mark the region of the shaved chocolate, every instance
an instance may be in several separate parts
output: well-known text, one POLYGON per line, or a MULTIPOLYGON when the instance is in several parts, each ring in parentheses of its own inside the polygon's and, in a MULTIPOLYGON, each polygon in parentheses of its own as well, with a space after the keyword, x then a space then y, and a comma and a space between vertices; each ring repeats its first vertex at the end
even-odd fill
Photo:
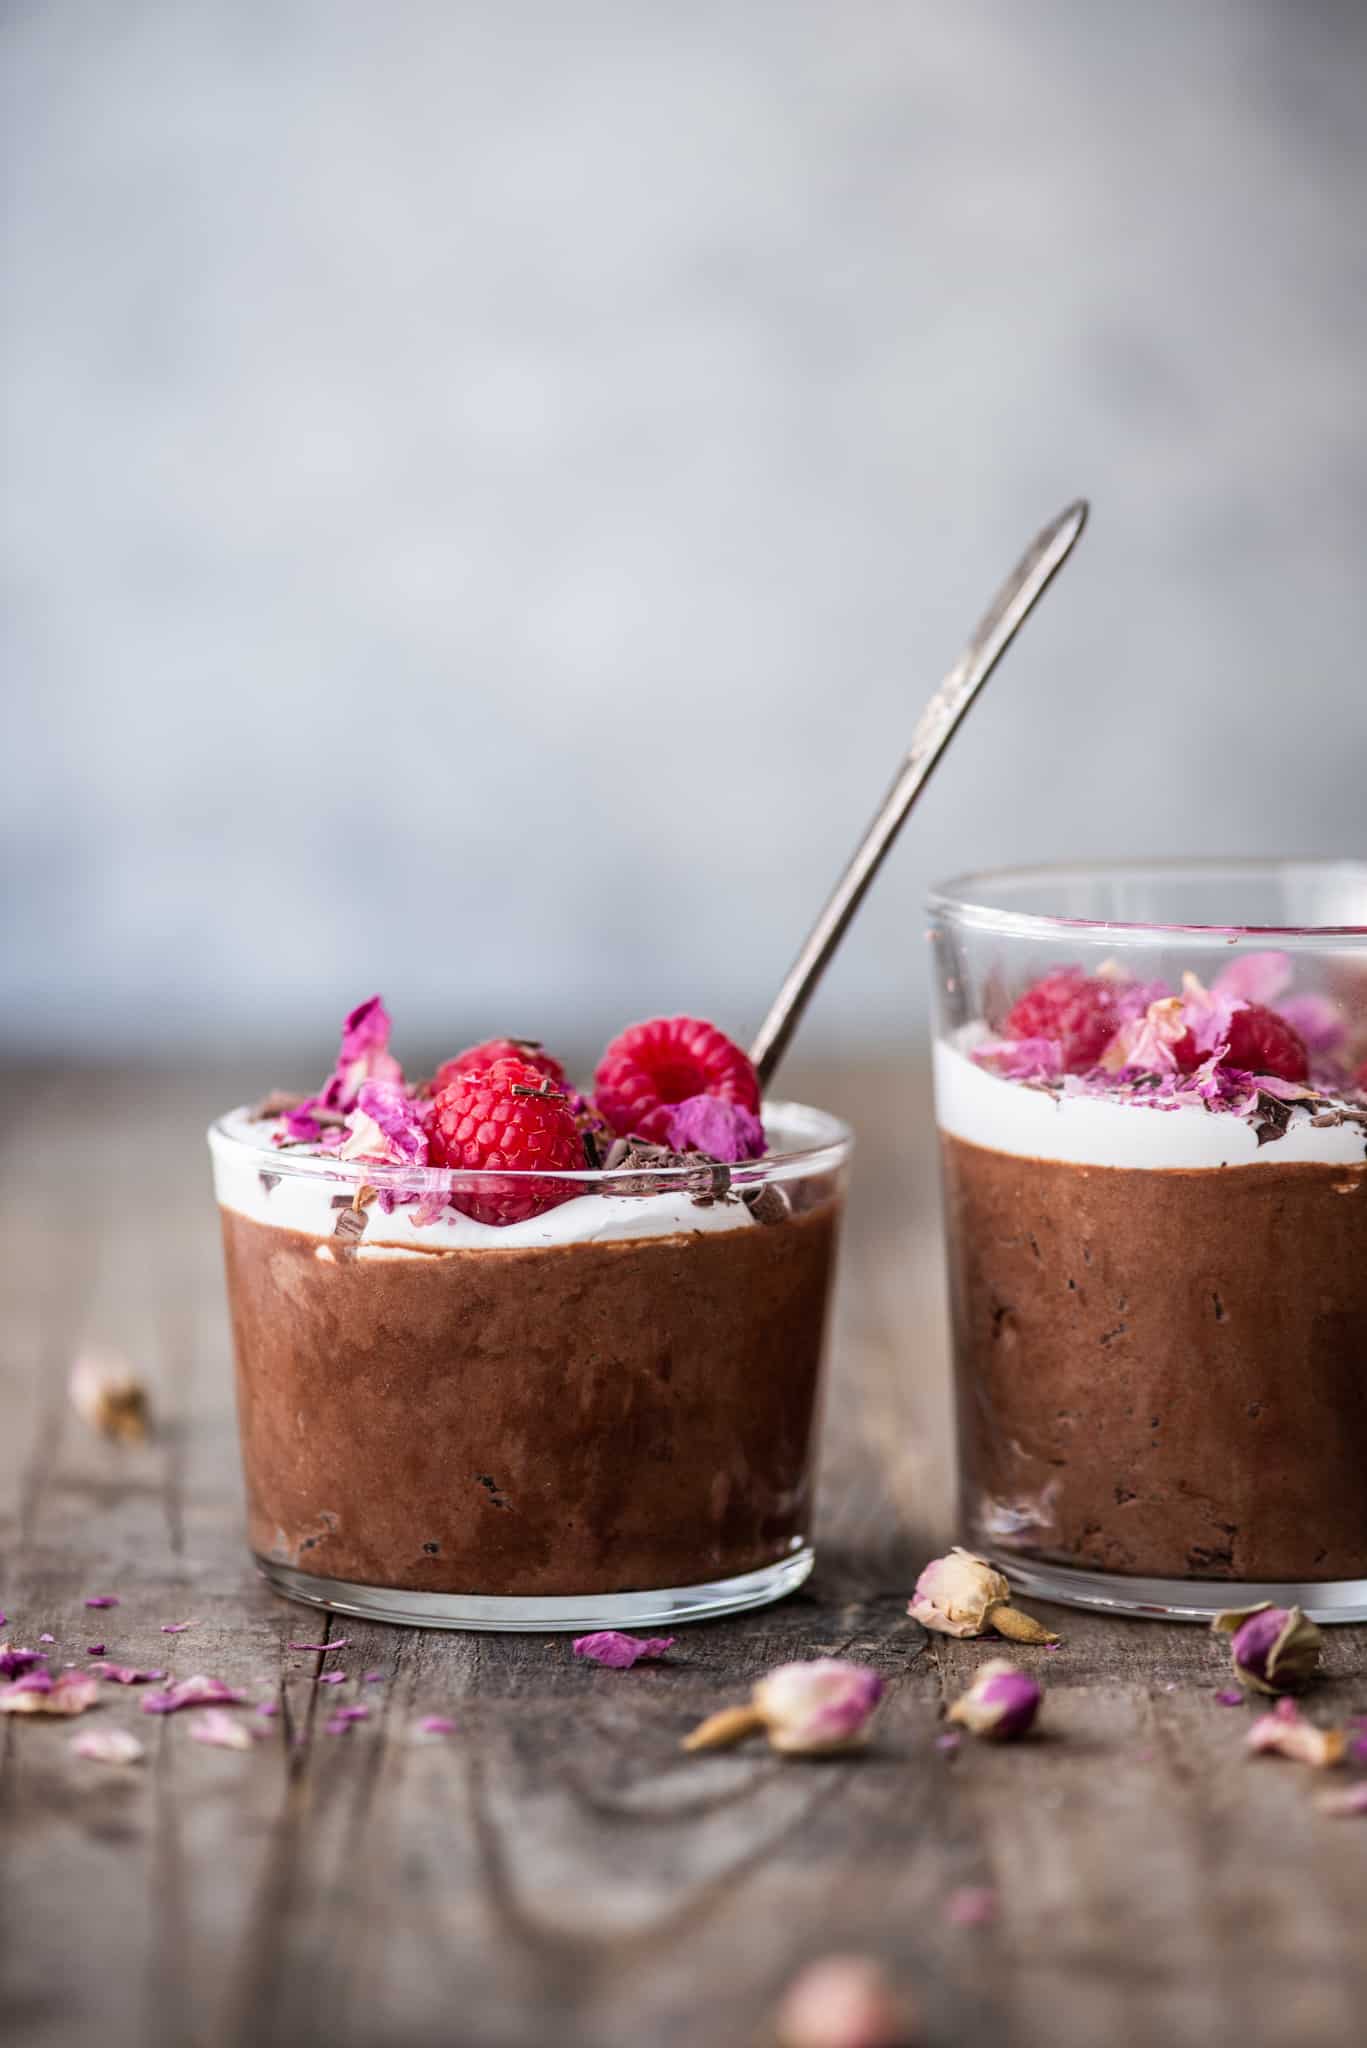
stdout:
POLYGON ((334 1236, 341 1239, 355 1241, 364 1234, 368 1220, 364 1211, 353 1207, 349 1202, 340 1208, 334 1228, 334 1236))
POLYGON ((300 1093, 282 1090, 272 1090, 247 1111, 249 1121, 262 1121, 279 1117, 297 1108, 303 1098, 300 1093))
POLYGON ((1291 1110, 1289 1104, 1278 1099, 1264 1090, 1259 1090, 1256 1107, 1250 1119, 1253 1125, 1259 1147, 1283 1137, 1291 1121, 1291 1110))
POLYGON ((790 1213, 787 1199, 782 1189, 775 1182, 767 1182, 761 1185, 743 1190, 741 1197, 755 1222, 761 1225, 777 1225, 787 1221, 790 1213))

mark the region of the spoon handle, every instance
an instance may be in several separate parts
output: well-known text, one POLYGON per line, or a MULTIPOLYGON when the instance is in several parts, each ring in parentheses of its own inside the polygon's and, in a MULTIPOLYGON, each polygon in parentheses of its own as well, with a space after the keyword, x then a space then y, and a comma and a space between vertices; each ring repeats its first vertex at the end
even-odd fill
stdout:
POLYGON ((788 973, 750 1049, 762 1086, 767 1086, 828 963, 907 816, 966 711, 1071 550, 1086 523, 1087 501, 1078 499, 1039 533, 990 606, 960 657, 925 706, 915 728, 911 746, 889 790, 788 973))

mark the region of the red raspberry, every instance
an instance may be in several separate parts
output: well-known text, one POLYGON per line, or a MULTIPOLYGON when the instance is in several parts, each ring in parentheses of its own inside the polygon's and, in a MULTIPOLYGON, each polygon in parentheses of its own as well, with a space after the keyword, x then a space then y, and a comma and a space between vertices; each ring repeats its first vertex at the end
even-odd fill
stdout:
POLYGON ((1280 1014, 1260 1004, 1251 1003, 1233 1013, 1229 1027, 1227 1065, 1252 1073, 1275 1076, 1290 1082, 1303 1083, 1309 1078, 1309 1063, 1307 1049, 1301 1036, 1280 1014))
MULTIPOLYGON (((584 1170, 584 1146, 569 1105, 537 1068, 517 1059, 499 1059, 485 1070, 462 1073, 434 1097, 428 1131, 430 1163, 452 1169, 522 1175, 540 1170, 552 1173, 584 1170)), ((486 1183, 478 1193, 457 1191, 451 1195, 452 1206, 482 1223, 501 1226, 529 1219, 572 1197, 573 1188, 553 1181, 511 1179, 486 1183)))
POLYGON ((1078 967, 1064 967, 1051 972, 1019 998, 1005 1020, 1003 1036, 1014 1039, 1041 1038, 1057 1043, 1064 1071, 1080 1073, 1096 1065, 1122 1020, 1117 1013, 1117 986, 1102 978, 1091 977, 1078 967))
POLYGON ((497 1061, 512 1059, 531 1067, 550 1080, 557 1091, 564 1092, 568 1087, 567 1076, 561 1064, 536 1041, 496 1038, 468 1048, 442 1064, 432 1078, 431 1093, 435 1096, 460 1076, 489 1068, 497 1061))
POLYGON ((747 1055, 712 1024, 691 1017, 656 1018, 630 1026, 608 1045, 595 1075, 595 1098, 599 1108, 619 1135, 635 1135, 660 1144, 667 1142, 671 1107, 682 1101, 706 1093, 759 1114, 760 1092, 755 1070, 747 1055))

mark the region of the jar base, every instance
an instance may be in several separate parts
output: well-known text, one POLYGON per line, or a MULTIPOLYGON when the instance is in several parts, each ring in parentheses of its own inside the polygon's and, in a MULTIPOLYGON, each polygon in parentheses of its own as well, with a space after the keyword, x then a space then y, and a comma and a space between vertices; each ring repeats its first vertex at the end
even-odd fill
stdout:
POLYGON ((1307 1616, 1320 1624, 1367 1622, 1367 1579, 1298 1583, 1264 1583, 1148 1578, 1110 1573, 1082 1571, 1049 1563, 1026 1562, 996 1553, 991 1558, 1022 1594, 1053 1602, 1122 1616, 1207 1623, 1220 1612, 1269 1602, 1279 1606, 1299 1605, 1307 1616))
POLYGON ((812 1547, 798 1538, 790 1555, 761 1570, 686 1587, 610 1594, 524 1598, 388 1589, 308 1574, 255 1554, 256 1567, 272 1589, 292 1600, 359 1619, 450 1630, 524 1632, 589 1632, 600 1629, 662 1626, 713 1618, 769 1605, 795 1590, 808 1578, 815 1562, 812 1547))

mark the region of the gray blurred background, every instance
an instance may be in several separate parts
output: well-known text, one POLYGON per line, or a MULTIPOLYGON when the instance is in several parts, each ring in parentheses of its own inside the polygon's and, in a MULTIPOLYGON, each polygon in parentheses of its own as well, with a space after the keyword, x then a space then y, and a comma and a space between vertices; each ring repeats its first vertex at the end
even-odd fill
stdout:
POLYGON ((585 1048, 630 1016, 687 1006, 748 1034, 906 742, 919 705, 1032 530, 1078 492, 1095 507, 1084 543, 956 745, 811 1015, 803 1045, 837 1052, 897 1042, 922 1011, 921 895, 928 878, 978 863, 1110 852, 1363 850, 1367 493, 1367 10, 1353 2, 1018 0, 484 0, 10 0, 3 18, 4 242, 5 1035, 10 1049, 213 1054, 302 1045, 325 1068, 341 1010, 382 987, 409 1046, 510 1029, 585 1048))

